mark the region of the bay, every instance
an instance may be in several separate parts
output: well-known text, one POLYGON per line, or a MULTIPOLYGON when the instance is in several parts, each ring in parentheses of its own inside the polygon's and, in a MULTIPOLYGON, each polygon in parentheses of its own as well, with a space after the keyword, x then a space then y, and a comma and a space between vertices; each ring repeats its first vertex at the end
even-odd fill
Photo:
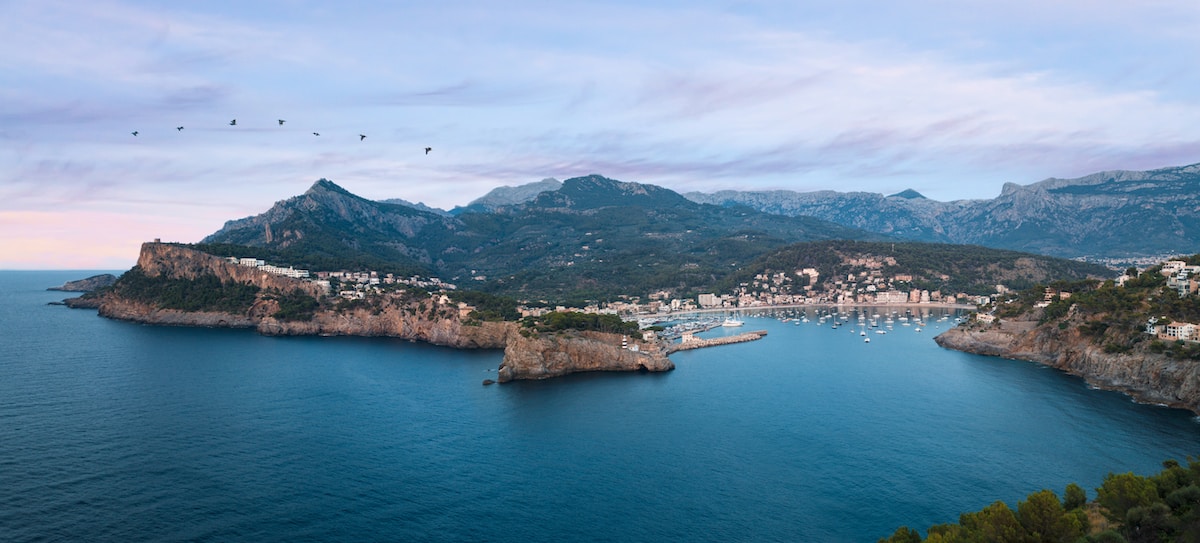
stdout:
POLYGON ((766 329, 763 340, 673 354, 677 369, 667 374, 583 374, 545 381, 483 386, 503 357, 498 351, 459 351, 388 338, 262 337, 250 331, 144 326, 98 318, 95 312, 45 305, 70 294, 43 290, 93 272, 0 272, 0 531, 11 541, 645 541, 672 540, 771 541, 873 541, 903 524, 924 529, 1001 499, 1011 504, 1044 487, 1060 492, 1071 481, 1093 492, 1107 472, 1155 473, 1166 458, 1183 459, 1200 451, 1200 426, 1189 412, 1133 403, 1121 394, 1090 389, 1081 380, 1037 365, 942 350, 931 339, 951 323, 930 321, 924 331, 899 326, 865 344, 856 327, 833 328, 746 315, 744 329, 716 329, 709 335, 766 329))

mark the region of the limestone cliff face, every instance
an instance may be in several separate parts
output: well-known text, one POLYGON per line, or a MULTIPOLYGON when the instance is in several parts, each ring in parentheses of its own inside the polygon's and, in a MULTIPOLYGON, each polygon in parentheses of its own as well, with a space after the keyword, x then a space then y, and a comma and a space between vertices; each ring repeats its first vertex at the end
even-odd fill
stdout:
POLYGON ((509 336, 504 359, 498 371, 499 381, 503 383, 518 379, 545 379, 577 372, 596 371, 642 371, 657 372, 674 370, 674 365, 655 345, 635 342, 640 351, 621 348, 622 336, 595 332, 583 332, 564 336, 554 335, 527 337, 514 333, 509 336))
POLYGON ((259 320, 256 325, 258 331, 266 335, 336 335, 392 337, 416 340, 438 345, 460 348, 498 349, 505 348, 507 337, 515 331, 515 323, 485 322, 474 325, 465 325, 458 318, 450 317, 429 318, 413 311, 410 306, 386 308, 377 313, 372 310, 361 309, 352 311, 320 311, 309 321, 282 321, 268 316, 259 320))
POLYGON ((322 287, 312 282, 272 274, 250 267, 233 264, 222 258, 181 246, 161 243, 143 243, 137 264, 145 274, 152 277, 163 276, 187 279, 195 279, 199 276, 207 274, 215 275, 223 282, 230 281, 258 286, 263 290, 273 289, 283 292, 299 289, 314 297, 319 297, 325 294, 322 287))
POLYGON ((1193 361, 1179 360, 1152 353, 1135 353, 1121 354, 1107 353, 1083 336, 1073 327, 1062 330, 1053 325, 1039 326, 1027 321, 1007 321, 998 326, 974 327, 959 326, 941 334, 934 339, 942 347, 973 353, 1030 361, 1053 367, 1081 377, 1094 386, 1121 391, 1142 402, 1160 404, 1187 409, 1200 414, 1200 364, 1193 361))

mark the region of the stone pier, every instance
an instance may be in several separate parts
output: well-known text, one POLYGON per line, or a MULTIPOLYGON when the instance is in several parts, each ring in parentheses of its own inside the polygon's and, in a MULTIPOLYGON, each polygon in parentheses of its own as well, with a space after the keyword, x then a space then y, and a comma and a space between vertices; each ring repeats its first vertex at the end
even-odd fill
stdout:
POLYGON ((679 343, 668 346, 666 350, 668 354, 678 351, 751 341, 760 339, 767 334, 767 330, 758 330, 731 336, 705 339, 697 338, 690 334, 685 334, 683 340, 679 343))

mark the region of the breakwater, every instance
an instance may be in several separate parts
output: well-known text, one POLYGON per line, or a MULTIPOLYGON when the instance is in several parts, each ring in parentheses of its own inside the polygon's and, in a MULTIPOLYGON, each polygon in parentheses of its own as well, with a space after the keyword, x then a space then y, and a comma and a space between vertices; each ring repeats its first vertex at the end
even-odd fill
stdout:
POLYGON ((758 330, 731 336, 703 339, 688 335, 685 335, 683 342, 669 345, 666 350, 668 354, 679 351, 729 344, 758 340, 767 334, 767 330, 758 330))

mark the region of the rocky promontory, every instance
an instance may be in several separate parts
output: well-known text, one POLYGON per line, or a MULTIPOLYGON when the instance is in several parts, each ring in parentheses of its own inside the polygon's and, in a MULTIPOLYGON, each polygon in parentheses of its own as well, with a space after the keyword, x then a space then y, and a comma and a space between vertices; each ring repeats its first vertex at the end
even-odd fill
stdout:
POLYGON ((141 249, 136 274, 151 278, 193 280, 214 276, 221 282, 258 286, 259 292, 244 311, 181 310, 123 293, 121 285, 92 297, 78 298, 70 307, 96 307, 101 317, 155 325, 251 328, 265 335, 330 335, 392 337, 457 348, 505 350, 504 358, 498 370, 500 382, 522 379, 541 379, 585 371, 666 371, 675 368, 655 344, 635 341, 632 347, 622 343, 623 336, 590 331, 544 336, 528 332, 521 334, 518 323, 482 321, 470 318, 473 308, 440 294, 417 294, 401 291, 379 293, 369 304, 344 304, 328 295, 318 283, 271 274, 183 246, 163 243, 145 243, 141 249), (281 318, 280 294, 297 292, 322 302, 307 318, 281 318))
POLYGON ((53 287, 46 289, 53 291, 80 292, 90 292, 103 287, 111 286, 118 278, 114 275, 106 273, 92 276, 87 278, 73 281, 69 281, 58 287, 53 287))
POLYGON ((1143 351, 1111 353, 1093 342, 1073 326, 1061 327, 1051 324, 1038 325, 1037 321, 1026 317, 985 324, 974 322, 950 329, 934 338, 941 347, 967 352, 1035 362, 1081 377, 1096 387, 1124 392, 1140 402, 1170 406, 1200 413, 1200 363, 1143 351))
POLYGON ((658 347, 657 344, 638 341, 626 345, 623 335, 597 332, 577 332, 569 334, 532 334, 528 337, 519 333, 510 336, 498 374, 501 383, 517 379, 545 379, 577 372, 594 371, 633 371, 660 372, 673 370, 675 366, 658 347))

